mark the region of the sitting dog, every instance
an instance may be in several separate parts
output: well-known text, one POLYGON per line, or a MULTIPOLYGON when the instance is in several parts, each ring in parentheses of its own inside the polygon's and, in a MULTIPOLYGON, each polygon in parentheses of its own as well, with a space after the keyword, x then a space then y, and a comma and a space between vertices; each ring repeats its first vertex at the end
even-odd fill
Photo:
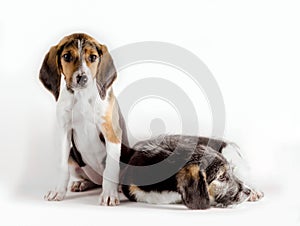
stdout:
POLYGON ((166 136, 139 142, 132 148, 134 152, 122 177, 122 191, 129 200, 143 202, 160 204, 177 203, 181 202, 191 209, 206 209, 211 206, 224 207, 240 203, 244 201, 255 201, 261 198, 263 194, 252 189, 247 186, 234 175, 232 167, 221 153, 224 148, 230 144, 220 140, 210 139, 202 137, 173 135, 166 136))
POLYGON ((45 57, 40 71, 39 78, 44 85, 54 96, 57 102, 57 116, 58 122, 62 135, 61 158, 62 158, 61 170, 57 187, 47 193, 44 198, 50 201, 54 200, 58 201, 63 199, 66 193, 70 177, 70 173, 75 177, 81 179, 71 185, 71 191, 83 191, 94 187, 98 185, 102 185, 102 192, 99 199, 101 205, 119 205, 119 199, 118 188, 120 167, 119 162, 126 152, 126 147, 121 145, 121 143, 128 144, 127 135, 124 120, 113 92, 112 85, 117 76, 116 70, 111 57, 106 46, 99 43, 93 38, 85 34, 72 34, 64 38, 56 45, 52 47, 45 57), (65 84, 61 90, 61 76, 63 76, 65 84))

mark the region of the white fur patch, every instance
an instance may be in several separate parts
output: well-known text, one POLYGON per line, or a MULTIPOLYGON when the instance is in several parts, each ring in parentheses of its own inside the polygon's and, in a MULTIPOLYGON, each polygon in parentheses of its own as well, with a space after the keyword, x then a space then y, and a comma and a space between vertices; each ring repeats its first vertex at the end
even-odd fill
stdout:
POLYGON ((78 40, 78 50, 79 56, 80 56, 82 49, 82 45, 81 40, 78 40))
MULTIPOLYGON (((70 94, 66 89, 67 88, 62 89, 57 105, 57 116, 60 126, 65 130, 70 132, 72 128, 74 132, 74 141, 76 145, 82 156, 84 162, 92 168, 96 172, 102 176, 104 169, 103 160, 106 156, 106 149, 103 143, 99 139, 99 130, 97 127, 97 121, 94 120, 100 116, 97 113, 98 109, 103 107, 96 100, 97 98, 101 99, 98 95, 96 86, 94 80, 84 89, 78 90, 74 90, 74 94, 70 94)), ((69 144, 68 151, 70 147, 69 144)))
POLYGON ((180 203, 181 201, 181 195, 177 192, 168 191, 158 192, 150 191, 152 192, 147 192, 139 190, 137 192, 136 190, 133 194, 139 202, 144 202, 154 204, 169 204, 180 203))

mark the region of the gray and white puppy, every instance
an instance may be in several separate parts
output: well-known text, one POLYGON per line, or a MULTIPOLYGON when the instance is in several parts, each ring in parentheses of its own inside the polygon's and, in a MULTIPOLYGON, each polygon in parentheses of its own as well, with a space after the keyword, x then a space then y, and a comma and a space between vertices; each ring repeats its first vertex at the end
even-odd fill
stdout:
POLYGON ((264 195, 250 188, 234 175, 232 167, 222 154, 222 150, 230 144, 221 140, 211 139, 203 137, 175 135, 168 135, 163 137, 158 137, 154 139, 138 142, 132 149, 133 154, 126 169, 122 177, 122 191, 129 200, 158 204, 183 203, 190 209, 206 209, 212 206, 221 207, 225 207, 238 204, 244 201, 257 201, 264 195))

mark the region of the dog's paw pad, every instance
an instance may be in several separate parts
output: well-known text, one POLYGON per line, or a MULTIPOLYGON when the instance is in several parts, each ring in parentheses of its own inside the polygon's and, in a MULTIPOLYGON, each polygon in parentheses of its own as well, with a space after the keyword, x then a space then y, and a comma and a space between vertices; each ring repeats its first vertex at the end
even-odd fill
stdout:
POLYGON ((65 190, 61 190, 53 189, 55 190, 51 190, 44 196, 44 200, 49 201, 60 201, 64 199, 66 192, 65 190))
POLYGON ((99 204, 103 206, 116 206, 120 204, 120 201, 118 191, 114 191, 108 192, 103 191, 100 196, 99 200, 99 204))

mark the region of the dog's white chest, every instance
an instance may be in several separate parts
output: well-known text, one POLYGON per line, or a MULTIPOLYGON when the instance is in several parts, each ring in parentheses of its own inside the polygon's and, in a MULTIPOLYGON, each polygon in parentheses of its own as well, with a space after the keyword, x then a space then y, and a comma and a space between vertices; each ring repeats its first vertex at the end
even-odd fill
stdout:
POLYGON ((58 105, 58 118, 61 118, 61 122, 66 129, 73 130, 74 142, 77 148, 81 155, 84 162, 100 174, 102 174, 104 169, 103 163, 106 155, 105 145, 100 141, 99 136, 100 132, 97 123, 99 123, 97 118, 101 115, 96 115, 100 106, 96 106, 96 102, 97 94, 87 90, 72 94, 66 93, 66 97, 70 97, 62 100, 62 104, 58 105), (70 103, 66 104, 68 98, 70 103))

